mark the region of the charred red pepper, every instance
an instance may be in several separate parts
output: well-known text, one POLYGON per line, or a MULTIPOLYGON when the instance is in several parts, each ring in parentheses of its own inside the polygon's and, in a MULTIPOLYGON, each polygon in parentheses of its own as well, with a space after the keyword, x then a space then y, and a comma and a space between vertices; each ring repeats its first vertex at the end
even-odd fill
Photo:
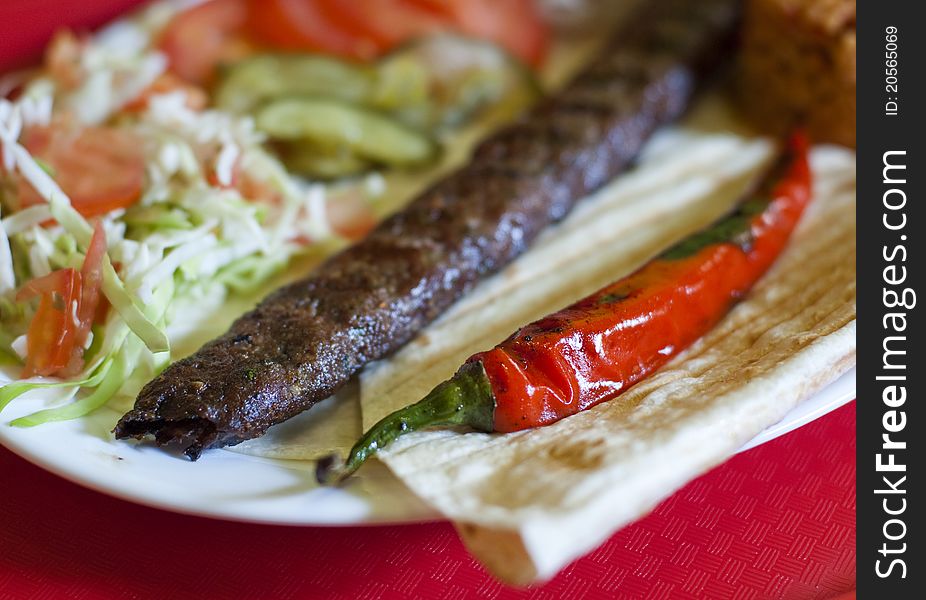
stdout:
POLYGON ((729 310, 767 270, 781 252, 811 197, 811 176, 806 138, 795 134, 786 151, 754 190, 745 195, 734 211, 710 227, 682 241, 634 273, 560 311, 528 325, 491 350, 473 355, 452 378, 438 386, 420 402, 393 413, 372 427, 353 448, 344 466, 335 466, 336 458, 320 462, 317 476, 322 483, 336 482, 354 471, 367 458, 405 432, 434 426, 465 425, 481 431, 510 432, 549 424, 614 397, 646 377, 715 326, 729 310))

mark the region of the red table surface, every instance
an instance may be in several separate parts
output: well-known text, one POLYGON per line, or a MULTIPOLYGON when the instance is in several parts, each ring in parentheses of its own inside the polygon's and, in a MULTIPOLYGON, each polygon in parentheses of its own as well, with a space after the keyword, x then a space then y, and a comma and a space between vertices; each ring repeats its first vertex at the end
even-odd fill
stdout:
MULTIPOLYGON (((548 584, 528 590, 512 590, 495 581, 468 555, 449 524, 360 528, 312 528, 264 526, 217 521, 174 514, 127 503, 76 486, 31 465, 0 448, 0 598, 294 598, 377 598, 381 597, 502 598, 822 598, 836 597, 855 587, 855 403, 851 404, 789 435, 738 456, 682 489, 642 520, 621 530, 599 549, 570 566, 548 584)), ((0 70, 25 64, 39 52, 50 34, 61 25, 97 26, 139 0, 1 0, 0 5, 0 70)))
POLYGON ((517 591, 494 581, 466 552, 451 526, 445 523, 362 528, 310 528, 241 524, 180 515, 131 504, 76 486, 0 449, 0 471, 3 483, 0 504, 0 598, 301 598, 547 598, 551 599, 602 598, 832 598, 855 588, 855 402, 785 436, 739 455, 680 490, 648 516, 618 532, 600 548, 571 565, 545 586, 517 591))

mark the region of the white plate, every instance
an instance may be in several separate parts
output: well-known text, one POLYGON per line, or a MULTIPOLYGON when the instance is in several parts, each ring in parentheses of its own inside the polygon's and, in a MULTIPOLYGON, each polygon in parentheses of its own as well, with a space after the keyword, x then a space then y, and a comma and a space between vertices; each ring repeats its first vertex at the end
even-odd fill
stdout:
MULTIPOLYGON (((314 463, 307 461, 288 461, 259 458, 225 451, 208 451, 196 464, 148 445, 114 441, 109 432, 119 415, 105 408, 85 419, 50 424, 30 429, 13 428, 6 424, 16 416, 15 403, 6 410, 0 430, 0 444, 35 464, 74 482, 98 491, 141 504, 183 513, 241 521, 293 525, 355 525, 418 522, 437 519, 438 515, 414 497, 379 464, 364 467, 355 479, 344 488, 318 488, 314 482, 314 463)), ((853 369, 790 412, 782 421, 766 430, 744 446, 744 450, 766 442, 803 425, 855 399, 857 375, 853 369)))

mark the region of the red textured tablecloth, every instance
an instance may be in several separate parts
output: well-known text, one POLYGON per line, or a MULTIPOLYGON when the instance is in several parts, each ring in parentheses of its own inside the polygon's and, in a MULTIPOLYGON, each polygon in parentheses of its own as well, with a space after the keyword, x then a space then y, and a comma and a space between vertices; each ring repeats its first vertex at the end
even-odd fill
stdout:
POLYGON ((855 402, 790 434, 742 454, 686 486, 647 517, 615 534, 605 545, 567 568, 548 584, 526 591, 509 589, 495 581, 469 557, 449 524, 359 528, 306 528, 240 524, 179 515, 130 504, 79 487, 47 473, 0 448, 0 599, 41 598, 320 598, 543 598, 567 600, 581 598, 832 598, 855 588, 855 402))

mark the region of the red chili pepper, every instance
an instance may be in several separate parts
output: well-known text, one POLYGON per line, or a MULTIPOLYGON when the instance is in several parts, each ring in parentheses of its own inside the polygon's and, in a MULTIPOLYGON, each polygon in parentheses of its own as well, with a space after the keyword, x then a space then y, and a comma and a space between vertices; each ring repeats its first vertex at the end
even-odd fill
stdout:
POLYGON ((747 234, 739 243, 726 231, 721 232, 729 241, 714 242, 713 228, 707 238, 692 238, 627 277, 610 285, 571 306, 527 326, 488 352, 478 353, 469 360, 482 362, 495 395, 494 431, 508 432, 550 424, 619 394, 653 372, 716 325, 734 303, 759 279, 780 253, 810 197, 810 175, 804 141, 798 137, 793 143, 796 157, 789 162, 787 175, 770 189, 760 191, 761 213, 748 214, 757 208, 752 203, 743 203, 735 214, 716 225, 725 229, 731 219, 749 221, 737 234, 747 234))
POLYGON ((483 431, 510 432, 549 424, 613 398, 653 372, 716 325, 734 304, 750 289, 780 254, 812 195, 807 140, 799 134, 793 136, 787 151, 758 186, 731 213, 707 229, 688 238, 628 276, 558 312, 525 326, 493 349, 473 355, 452 379, 437 386, 425 399, 388 416, 371 428, 353 448, 345 466, 336 468, 332 459, 320 462, 318 475, 321 482, 337 481, 353 472, 365 459, 405 432, 430 426, 467 425, 483 431))

